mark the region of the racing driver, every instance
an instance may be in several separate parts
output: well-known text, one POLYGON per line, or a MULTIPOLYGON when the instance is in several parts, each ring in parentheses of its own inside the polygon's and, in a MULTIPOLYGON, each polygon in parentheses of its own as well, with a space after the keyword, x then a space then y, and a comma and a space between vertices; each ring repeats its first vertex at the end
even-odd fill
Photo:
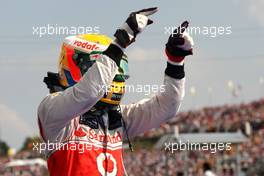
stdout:
MULTIPOLYGON (((122 142, 125 138, 129 143, 129 147, 132 147, 130 143, 129 138, 145 132, 153 128, 157 128, 163 123, 174 117, 179 109, 181 100, 183 99, 185 82, 184 61, 185 56, 192 54, 193 40, 184 30, 171 35, 168 40, 165 49, 167 60, 167 66, 165 70, 164 83, 164 91, 158 93, 150 98, 142 100, 136 103, 125 105, 119 105, 125 90, 125 81, 128 77, 127 66, 128 60, 124 52, 129 45, 134 42, 137 35, 147 26, 154 22, 148 17, 158 11, 156 7, 131 13, 123 25, 117 29, 114 35, 114 41, 105 35, 97 34, 86 34, 67 37, 63 42, 59 59, 59 69, 58 73, 48 72, 48 76, 43 79, 49 89, 50 94, 45 97, 40 104, 38 110, 38 122, 41 136, 47 145, 46 153, 49 172, 51 176, 85 176, 89 175, 94 176, 116 176, 127 175, 123 166, 122 149, 122 142)), ((185 28, 188 26, 184 23, 185 28)))

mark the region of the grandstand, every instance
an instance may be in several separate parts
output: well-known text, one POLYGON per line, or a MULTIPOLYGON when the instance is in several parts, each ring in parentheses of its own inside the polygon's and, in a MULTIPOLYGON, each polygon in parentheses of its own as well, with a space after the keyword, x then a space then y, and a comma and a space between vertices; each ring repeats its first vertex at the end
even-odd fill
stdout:
MULTIPOLYGON (((204 175, 204 164, 209 163, 212 169, 212 171, 222 176, 233 176, 238 175, 259 176, 264 175, 263 161, 264 155, 264 99, 245 104, 229 105, 214 107, 206 107, 199 110, 183 112, 179 113, 177 118, 167 124, 162 125, 158 130, 153 130, 136 139, 136 145, 142 141, 150 141, 147 149, 141 146, 135 153, 125 152, 125 163, 127 170, 130 175, 144 175, 148 176, 167 175, 204 175), (209 151, 190 151, 187 153, 182 151, 178 151, 173 153, 169 153, 163 150, 158 150, 154 148, 150 149, 150 144, 154 145, 159 139, 167 134, 175 133, 175 129, 176 125, 179 133, 180 137, 181 133, 190 134, 196 134, 200 135, 199 140, 208 141, 210 139, 203 139, 207 133, 223 134, 240 132, 249 139, 237 145, 233 143, 230 151, 219 151, 216 153, 212 153, 209 151), (188 167, 185 166, 187 162, 188 167)), ((162 146, 163 141, 161 140, 158 145, 162 146)), ((189 136, 189 140, 194 138, 189 136)), ((231 138, 225 140, 232 140, 231 138)))

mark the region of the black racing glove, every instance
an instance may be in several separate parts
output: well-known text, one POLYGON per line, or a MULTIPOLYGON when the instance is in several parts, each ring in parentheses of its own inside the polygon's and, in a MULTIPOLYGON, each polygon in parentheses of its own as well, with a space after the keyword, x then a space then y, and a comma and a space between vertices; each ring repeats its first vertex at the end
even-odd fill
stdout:
POLYGON ((109 47, 102 53, 108 56, 115 61, 118 66, 120 66, 120 61, 124 53, 123 52, 123 48, 125 48, 133 42, 134 42, 137 35, 139 33, 148 25, 152 24, 154 22, 147 17, 157 12, 157 7, 153 7, 153 8, 144 9, 136 12, 132 12, 129 16, 124 24, 118 29, 117 30, 114 35, 116 37, 115 41, 111 44, 110 43, 109 47))
POLYGON ((118 29, 117 30, 114 35, 116 38, 116 42, 123 48, 125 48, 133 42, 134 42, 136 37, 138 33, 142 32, 145 27, 153 23, 154 22, 147 17, 157 12, 158 10, 157 6, 152 8, 144 9, 139 11, 133 12, 131 13, 124 24, 118 29))
POLYGON ((192 50, 194 43, 192 38, 185 30, 188 26, 189 22, 185 21, 176 29, 174 31, 170 36, 166 45, 166 47, 165 51, 168 59, 167 64, 167 69, 166 67, 165 73, 169 76, 177 79, 181 79, 185 77, 184 66, 184 60, 185 56, 191 55, 193 54, 192 50))
POLYGON ((168 57, 169 61, 174 62, 182 62, 185 57, 186 56, 191 55, 193 54, 192 50, 193 44, 193 40, 190 35, 186 32, 185 31, 189 24, 187 21, 185 21, 176 29, 174 31, 170 36, 166 45, 166 54, 168 57))

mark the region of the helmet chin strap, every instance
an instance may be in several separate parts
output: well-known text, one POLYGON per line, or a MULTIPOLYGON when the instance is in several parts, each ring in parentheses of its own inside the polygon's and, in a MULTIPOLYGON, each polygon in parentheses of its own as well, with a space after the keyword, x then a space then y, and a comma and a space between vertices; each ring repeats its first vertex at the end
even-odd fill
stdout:
POLYGON ((110 104, 100 101, 98 101, 94 106, 93 108, 100 110, 104 109, 105 110, 115 110, 119 108, 119 105, 114 105, 110 104))

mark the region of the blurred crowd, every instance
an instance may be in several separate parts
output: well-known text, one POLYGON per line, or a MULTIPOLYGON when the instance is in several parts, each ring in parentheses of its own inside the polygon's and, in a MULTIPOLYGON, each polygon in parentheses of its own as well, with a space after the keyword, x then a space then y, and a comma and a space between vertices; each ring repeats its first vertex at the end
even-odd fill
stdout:
POLYGON ((198 110, 178 113, 177 118, 175 118, 168 123, 163 125, 157 130, 153 130, 143 135, 141 139, 148 138, 159 137, 165 134, 173 132, 176 126, 180 133, 222 132, 233 132, 242 131, 249 139, 248 141, 242 144, 237 148, 233 146, 231 151, 218 152, 218 155, 201 151, 189 152, 187 158, 182 152, 180 153, 169 154, 162 151, 141 149, 133 153, 125 152, 125 165, 129 174, 132 175, 144 175, 148 176, 155 175, 183 175, 185 170, 187 170, 189 176, 204 175, 205 171, 203 167, 204 163, 208 163, 212 167, 212 171, 217 172, 216 164, 219 162, 220 169, 219 173, 223 176, 234 176, 236 172, 237 166, 236 162, 237 156, 237 149, 240 157, 240 167, 243 175, 254 176, 259 176, 264 175, 264 110, 264 99, 246 104, 228 106, 228 105, 210 108, 205 108, 198 110))
POLYGON ((206 107, 198 110, 183 112, 178 113, 177 117, 168 122, 169 123, 164 124, 158 129, 151 130, 150 132, 144 134, 144 137, 160 136, 164 134, 172 131, 175 126, 179 127, 180 133, 217 132, 235 132, 239 130, 245 131, 245 127, 248 122, 253 132, 258 132, 259 130, 263 130, 264 120, 264 99, 260 99, 262 100, 252 102, 247 104, 231 105, 227 105, 215 107, 206 107))
MULTIPOLYGON (((0 175, 3 176, 47 176, 49 175, 48 172, 46 165, 42 163, 37 162, 33 163, 34 159, 38 158, 39 160, 43 160, 40 158, 44 156, 42 156, 37 152, 35 152, 31 150, 26 150, 18 152, 16 155, 15 155, 11 157, 0 157, 0 175), (8 163, 12 162, 13 161, 18 161, 16 166, 10 166, 6 167, 8 163), (17 160, 26 161, 31 161, 32 159, 32 162, 28 164, 20 164, 22 163, 17 160)), ((42 161, 45 162, 45 160, 42 161)))
MULTIPOLYGON (((236 161, 238 152, 240 156, 240 161, 239 165, 244 176, 259 176, 264 175, 264 103, 264 99, 246 104, 232 105, 227 105, 207 108, 179 113, 176 118, 163 125, 158 129, 149 132, 142 135, 139 139, 143 140, 156 138, 157 139, 163 135, 174 131, 176 126, 180 134, 181 133, 221 132, 234 132, 241 131, 249 140, 238 147, 232 147, 232 151, 224 151, 214 154, 204 151, 191 151, 187 153, 182 152, 170 153, 152 148, 137 147, 135 152, 124 152, 124 162, 128 175, 133 176, 161 176, 165 175, 170 176, 180 176, 187 173, 190 176, 199 176, 205 175, 205 167, 215 173, 220 173, 220 176, 235 176, 237 167, 236 161)), ((9 162, 10 158, 0 158, 0 174, 5 176, 14 175, 29 176, 48 175, 46 168, 37 164, 25 167, 21 167, 4 169, 5 164, 9 162)), ((25 159, 41 157, 38 153, 27 150, 16 154, 12 159, 25 159)), ((153 147, 154 142, 151 143, 153 147)))

